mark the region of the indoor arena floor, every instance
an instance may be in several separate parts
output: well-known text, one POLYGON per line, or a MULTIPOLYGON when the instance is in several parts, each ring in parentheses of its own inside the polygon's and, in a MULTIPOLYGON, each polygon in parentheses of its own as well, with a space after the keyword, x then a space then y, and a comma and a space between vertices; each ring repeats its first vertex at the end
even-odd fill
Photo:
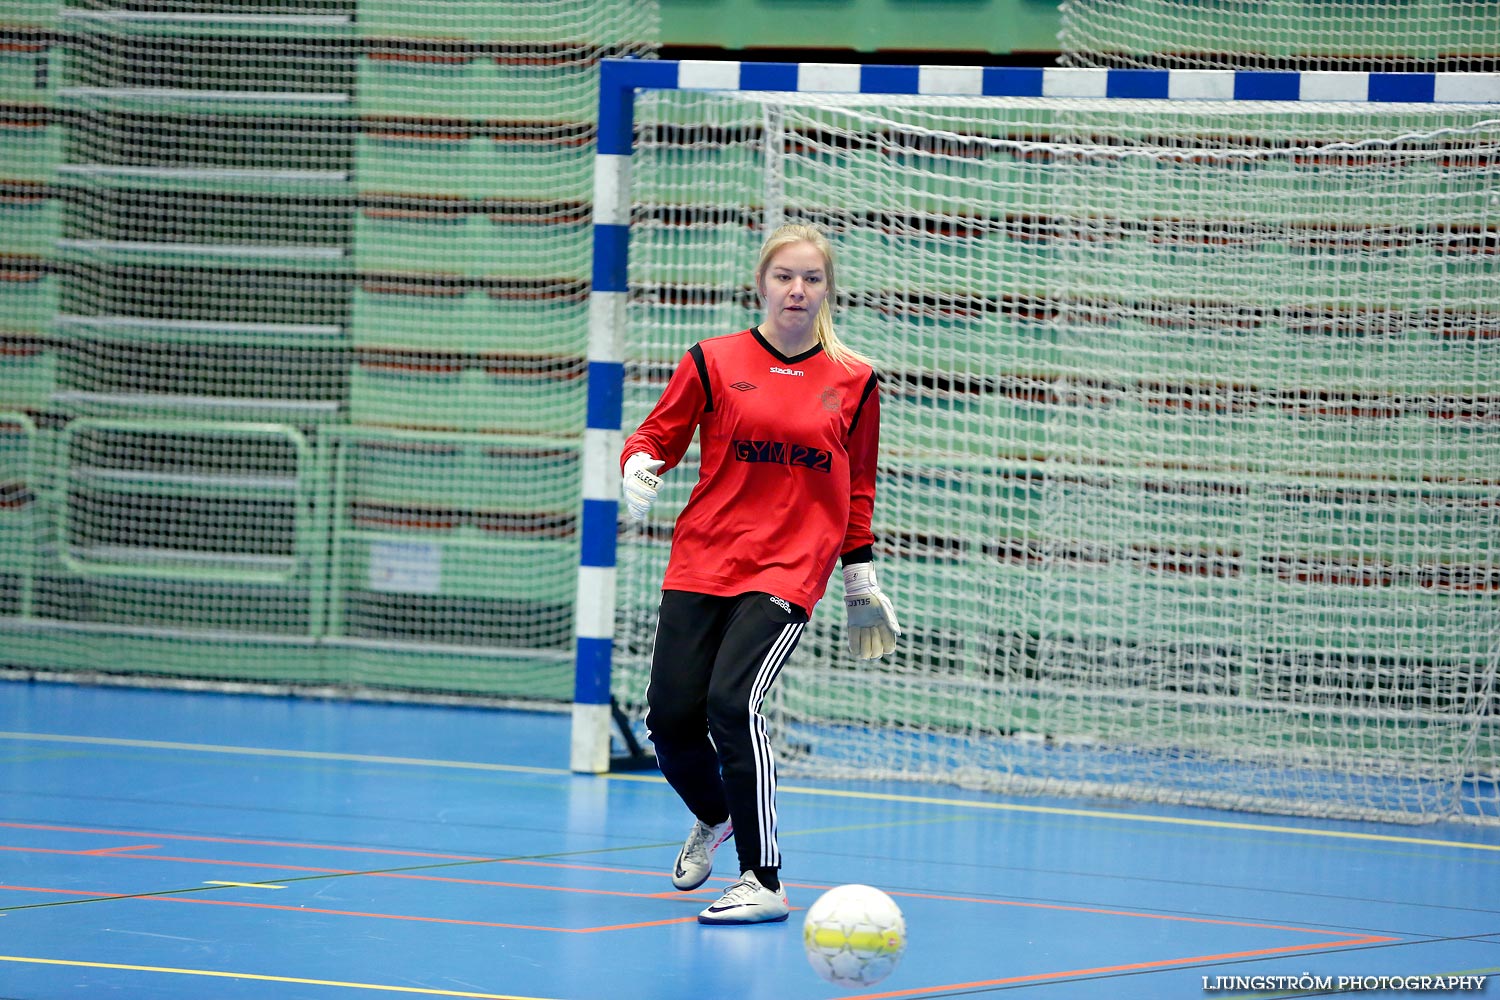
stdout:
MULTIPOLYGON (((910 783, 861 786, 783 779, 779 815, 793 917, 785 924, 705 928, 695 916, 734 876, 731 847, 702 891, 674 892, 666 875, 690 821, 669 789, 651 772, 582 777, 567 771, 568 717, 550 714, 0 680, 0 996, 9 1000, 110 997, 146 1000, 334 1000, 383 997, 538 998, 542 1000, 800 1000, 804 998, 1015 996, 1068 1000, 1337 995, 1340 983, 1371 986, 1382 977, 1490 976, 1485 993, 1500 997, 1500 825, 1379 825, 1068 799, 1011 798, 910 783), (891 892, 907 916, 910 946, 898 970, 877 986, 852 993, 820 981, 802 955, 801 913, 826 886, 870 882, 891 892)), ((1419 995, 1413 978, 1388 991, 1361 989, 1363 995, 1419 995)))

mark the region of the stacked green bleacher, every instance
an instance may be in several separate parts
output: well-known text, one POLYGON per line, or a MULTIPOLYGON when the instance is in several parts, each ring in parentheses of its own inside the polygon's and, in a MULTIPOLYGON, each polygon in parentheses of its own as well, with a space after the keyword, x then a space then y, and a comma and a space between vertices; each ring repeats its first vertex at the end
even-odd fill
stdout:
POLYGON ((584 363, 595 81, 599 57, 653 52, 655 4, 273 0, 262 3, 81 0, 6 6, 0 21, 0 289, 0 667, 553 699, 569 697, 584 363))

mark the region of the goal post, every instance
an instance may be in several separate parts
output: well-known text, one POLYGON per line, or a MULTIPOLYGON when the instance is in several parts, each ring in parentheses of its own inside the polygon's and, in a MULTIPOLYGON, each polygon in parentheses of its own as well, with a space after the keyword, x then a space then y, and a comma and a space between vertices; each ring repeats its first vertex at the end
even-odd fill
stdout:
POLYGON ((1408 820, 1497 817, 1496 669, 1500 661, 1500 127, 1500 75, 1039 68, 608 60, 601 64, 572 766, 583 773, 610 769, 612 736, 639 714, 671 524, 691 488, 692 454, 642 527, 619 516, 617 457, 623 433, 641 420, 689 344, 759 320, 749 272, 766 228, 782 217, 810 220, 829 230, 840 258, 837 321, 847 342, 875 358, 883 379, 883 437, 876 512, 877 558, 908 633, 888 660, 858 665, 843 654, 842 616, 821 608, 767 704, 787 771, 829 778, 921 778, 1018 793, 1084 794, 1267 811, 1408 820))

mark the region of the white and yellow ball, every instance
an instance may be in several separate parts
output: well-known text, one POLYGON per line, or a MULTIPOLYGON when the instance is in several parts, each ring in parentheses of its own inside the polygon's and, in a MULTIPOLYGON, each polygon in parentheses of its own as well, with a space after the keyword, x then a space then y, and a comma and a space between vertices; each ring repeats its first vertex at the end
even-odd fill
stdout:
POLYGON ((897 966, 905 950, 907 938, 904 917, 894 900, 884 892, 868 885, 848 884, 828 890, 813 903, 806 912, 803 928, 803 941, 810 964, 822 978, 837 985, 854 988, 873 985, 888 976, 897 966))

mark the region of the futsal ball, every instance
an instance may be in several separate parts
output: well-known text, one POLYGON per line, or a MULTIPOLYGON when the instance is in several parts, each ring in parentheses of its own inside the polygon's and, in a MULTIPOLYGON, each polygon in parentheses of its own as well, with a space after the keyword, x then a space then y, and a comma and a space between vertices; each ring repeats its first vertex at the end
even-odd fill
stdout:
POLYGON ((804 916, 803 939, 807 957, 814 970, 824 979, 837 985, 854 988, 872 985, 882 980, 895 969, 905 950, 906 932, 904 918, 897 904, 884 892, 868 885, 848 884, 828 890, 811 905, 804 916))

